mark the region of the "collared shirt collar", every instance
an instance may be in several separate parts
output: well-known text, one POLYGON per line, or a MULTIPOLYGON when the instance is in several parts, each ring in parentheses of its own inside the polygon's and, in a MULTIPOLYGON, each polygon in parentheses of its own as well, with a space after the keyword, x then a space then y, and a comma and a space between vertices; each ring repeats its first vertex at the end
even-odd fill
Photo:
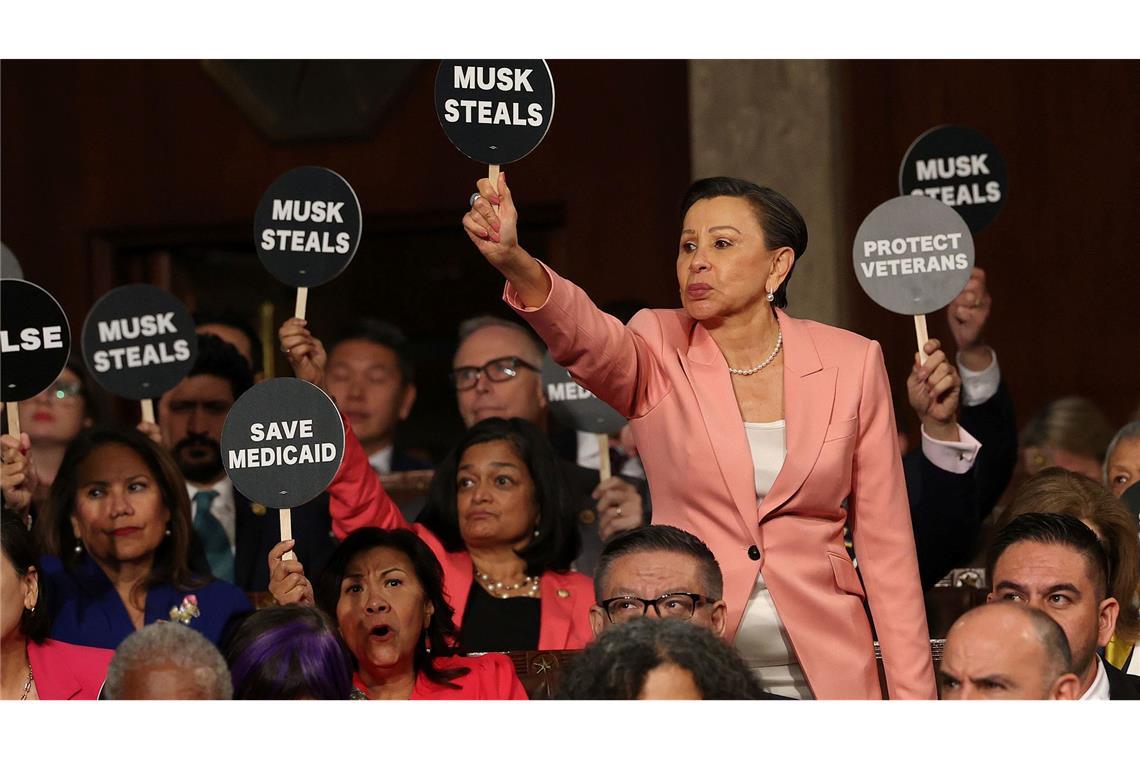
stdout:
POLYGON ((380 474, 388 474, 391 470, 391 463, 394 447, 388 446, 380 450, 369 456, 369 463, 373 470, 380 474))
POLYGON ((1097 673, 1093 682, 1083 695, 1079 698, 1081 701, 1104 700, 1110 700, 1110 687, 1105 667, 1099 655, 1097 655, 1097 673))

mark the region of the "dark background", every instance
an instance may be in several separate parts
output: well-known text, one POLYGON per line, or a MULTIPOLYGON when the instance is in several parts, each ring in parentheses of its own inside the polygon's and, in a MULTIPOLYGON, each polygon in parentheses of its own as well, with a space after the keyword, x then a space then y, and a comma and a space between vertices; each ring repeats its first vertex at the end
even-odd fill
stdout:
MULTIPOLYGON (((457 153, 436 122, 431 91, 437 62, 72 62, 3 61, 0 233, 31 279, 55 294, 76 326, 101 293, 127 282, 151 282, 176 292, 191 308, 233 305, 255 319, 262 304, 273 307, 273 324, 292 314, 293 291, 271 279, 259 265, 252 242, 252 217, 259 198, 272 180, 295 165, 317 164, 341 173, 357 191, 364 214, 363 241, 351 266, 337 281, 310 291, 308 316, 314 332, 327 338, 350 316, 372 315, 401 324, 413 341, 421 391, 404 442, 439 452, 461 425, 445 378, 460 319, 480 313, 510 314, 500 300, 502 281, 470 245, 458 224, 475 181, 486 169, 457 153)), ((1138 64, 1132 62, 860 61, 837 63, 841 218, 846 246, 866 213, 897 191, 898 163, 912 139, 933 125, 954 121, 980 129, 1004 152, 1009 174, 1008 198, 998 218, 976 237, 978 264, 986 269, 996 303, 990 333, 1022 421, 1049 399, 1072 393, 1089 395, 1121 425, 1140 402, 1137 358, 1137 199, 1138 64)), ((687 63, 683 61, 550 61, 557 92, 555 117, 544 143, 520 163, 505 167, 520 207, 525 244, 601 302, 632 297, 656 306, 677 306, 673 264, 679 200, 691 177, 687 63)), ((885 312, 864 297, 849 269, 842 278, 851 308, 846 327, 883 341, 893 384, 900 389, 914 350, 913 320, 885 312)), ((931 334, 949 339, 943 313, 930 316, 931 334)))

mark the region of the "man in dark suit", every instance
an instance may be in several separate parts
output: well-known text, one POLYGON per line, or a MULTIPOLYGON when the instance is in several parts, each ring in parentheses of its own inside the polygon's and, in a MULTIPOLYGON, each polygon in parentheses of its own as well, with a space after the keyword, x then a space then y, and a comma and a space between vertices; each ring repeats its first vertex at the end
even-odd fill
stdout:
POLYGON ((1072 654, 1074 671, 1080 680, 1080 700, 1140 699, 1140 677, 1123 673, 1104 660, 1097 652, 1113 635, 1120 606, 1116 599, 1108 595, 1110 571, 1108 558, 1095 534, 1080 519, 1064 514, 1025 513, 1014 519, 998 533, 990 549, 987 568, 994 587, 987 601, 1012 601, 1027 604, 1050 616, 1065 632, 1072 654))
MULTIPOLYGON (((541 369, 545 348, 533 333, 524 325, 493 317, 478 317, 464 321, 459 328, 459 344, 453 362, 452 376, 461 417, 468 427, 488 417, 521 417, 550 432, 546 399, 541 380, 541 369)), ((599 484, 598 470, 583 467, 560 452, 558 463, 576 511, 583 548, 574 568, 587 574, 592 573, 605 540, 617 533, 650 523, 648 491, 644 480, 614 476, 599 484)))
MULTIPOLYGON (((186 479, 197 543, 195 554, 200 568, 208 568, 214 576, 231 582, 248 591, 265 591, 268 587, 267 555, 280 538, 277 512, 252 502, 234 489, 223 468, 220 449, 221 432, 227 413, 237 398, 254 383, 250 365, 234 346, 211 334, 200 334, 198 357, 189 375, 158 401, 158 428, 142 423, 139 428, 166 444, 186 479)), ((312 572, 319 572, 334 549, 333 524, 327 496, 323 495, 291 511, 298 558, 312 572)))

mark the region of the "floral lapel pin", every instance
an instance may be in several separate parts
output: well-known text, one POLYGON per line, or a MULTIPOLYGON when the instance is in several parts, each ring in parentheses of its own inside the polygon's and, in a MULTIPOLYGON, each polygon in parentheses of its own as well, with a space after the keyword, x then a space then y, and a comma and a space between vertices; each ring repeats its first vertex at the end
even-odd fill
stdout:
POLYGON ((184 597, 181 605, 172 607, 169 614, 171 621, 178 622, 189 625, 192 619, 200 617, 200 611, 197 602, 196 595, 191 594, 184 597))

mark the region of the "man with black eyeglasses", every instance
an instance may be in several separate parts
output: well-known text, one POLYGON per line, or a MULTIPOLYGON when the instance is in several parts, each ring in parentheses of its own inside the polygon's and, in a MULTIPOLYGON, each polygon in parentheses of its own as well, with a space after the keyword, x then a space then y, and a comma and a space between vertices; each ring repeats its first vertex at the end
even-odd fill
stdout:
MULTIPOLYGON (((461 417, 468 428, 489 417, 522 417, 550 433, 547 421, 547 402, 541 380, 544 347, 527 327, 495 317, 477 317, 463 322, 459 329, 459 345, 453 360, 451 376, 461 417)), ((558 460, 575 509, 583 547, 574 568, 586 574, 593 572, 604 541, 621 532, 649 523, 647 490, 643 480, 614 476, 599 484, 597 471, 581 466, 563 455, 558 460)))

